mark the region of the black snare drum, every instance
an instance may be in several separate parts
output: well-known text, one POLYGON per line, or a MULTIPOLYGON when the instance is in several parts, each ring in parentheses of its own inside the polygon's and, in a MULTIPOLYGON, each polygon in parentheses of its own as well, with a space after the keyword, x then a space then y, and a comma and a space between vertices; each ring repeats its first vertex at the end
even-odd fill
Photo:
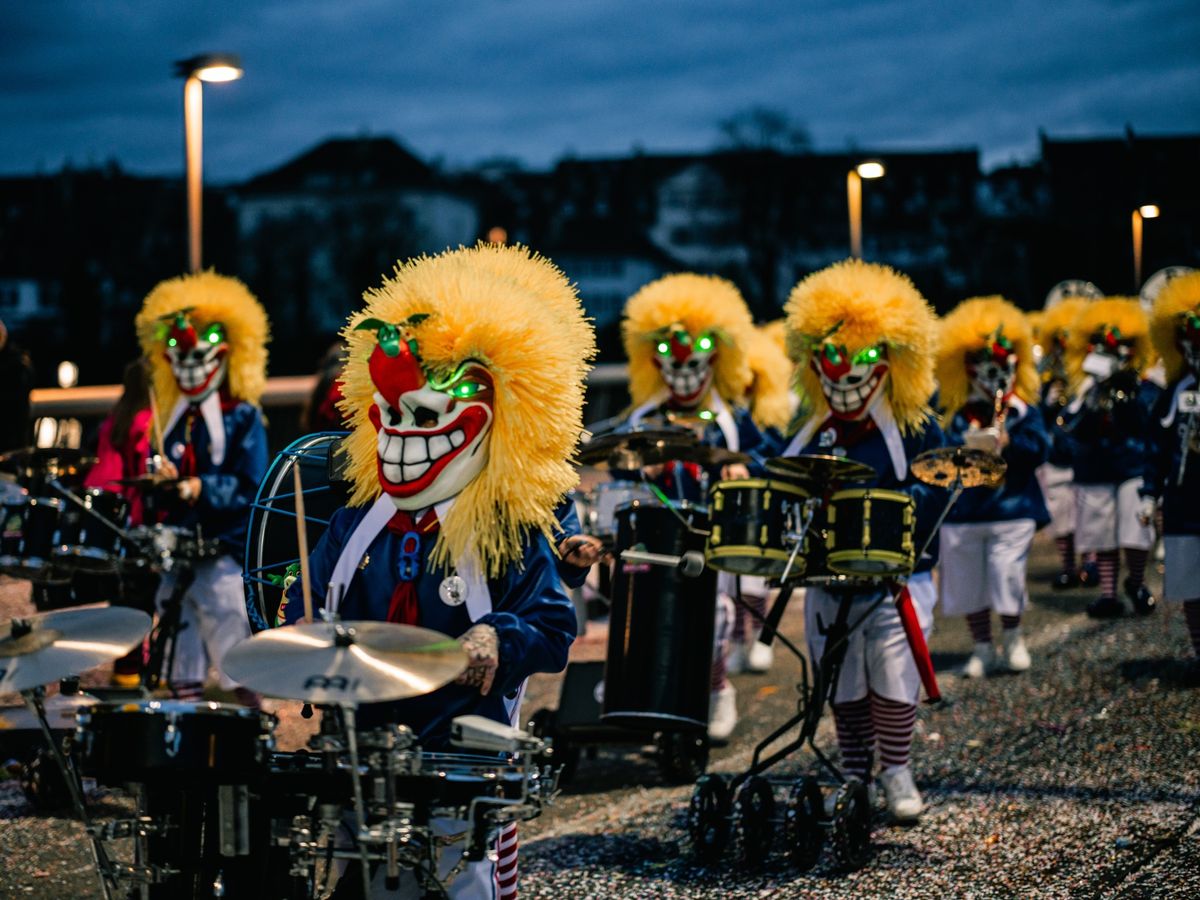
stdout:
POLYGON ((635 548, 661 554, 677 555, 704 549, 708 516, 694 508, 652 507, 634 503, 617 510, 617 562, 614 577, 601 719, 607 724, 652 731, 703 731, 707 728, 716 595, 716 572, 707 567, 699 577, 686 578, 675 568, 621 562, 620 551, 635 548))
POLYGON ((55 560, 65 567, 87 572, 110 573, 117 571, 121 560, 121 537, 105 521, 121 529, 127 527, 129 514, 129 502, 123 495, 114 492, 94 489, 80 493, 86 508, 73 507, 64 512, 60 533, 59 545, 54 554, 55 560))
POLYGON ((6 508, 6 545, 16 551, 14 555, 6 557, 0 565, 0 571, 17 578, 24 578, 39 583, 65 582, 70 576, 60 571, 52 556, 58 538, 63 502, 55 499, 33 497, 20 504, 6 508))
POLYGON ((104 784, 171 782, 182 779, 189 783, 244 784, 264 771, 271 742, 270 718, 255 710, 216 702, 149 701, 98 704, 78 715, 76 734, 84 771, 104 784))
POLYGON ((828 566, 835 572, 853 576, 891 576, 907 574, 913 570, 915 553, 914 540, 915 504, 910 496, 899 491, 871 488, 839 491, 833 494, 827 507, 828 549, 828 566))
MULTIPOLYGON (((785 570, 793 546, 785 537, 799 533, 803 520, 804 504, 809 498, 809 493, 798 485, 770 479, 746 479, 720 482, 710 490, 711 533, 706 546, 706 559, 711 566, 720 570, 745 575, 779 577, 785 570)), ((798 553, 792 571, 804 564, 798 553)))

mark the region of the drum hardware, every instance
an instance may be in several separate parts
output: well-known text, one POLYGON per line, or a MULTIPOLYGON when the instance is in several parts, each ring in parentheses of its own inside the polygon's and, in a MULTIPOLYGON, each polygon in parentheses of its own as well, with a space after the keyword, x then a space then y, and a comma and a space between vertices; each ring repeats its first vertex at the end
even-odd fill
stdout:
POLYGON ((648 466, 678 461, 695 463, 705 467, 717 467, 738 463, 744 464, 750 461, 749 456, 722 448, 700 444, 692 431, 681 426, 653 429, 637 429, 596 436, 580 446, 578 460, 580 464, 602 468, 636 470, 648 466))
POLYGON ((704 555, 698 551, 689 551, 681 555, 673 555, 653 553, 645 551, 644 545, 640 544, 635 547, 621 552, 619 557, 624 561, 636 564, 663 566, 678 569, 686 578, 696 578, 703 572, 705 565, 704 555))
POLYGON ((876 475, 875 471, 868 465, 845 457, 822 454, 806 454, 798 456, 770 458, 766 461, 765 467, 768 472, 779 477, 813 485, 823 489, 836 482, 852 482, 873 479, 876 475))
POLYGON ((1200 452, 1200 447, 1195 446, 1200 424, 1200 410, 1194 407, 1185 411, 1180 403, 1181 410, 1186 416, 1186 425, 1179 429, 1181 434, 1180 455, 1180 462, 1176 476, 1176 487, 1183 486, 1189 454, 1193 452, 1200 452))

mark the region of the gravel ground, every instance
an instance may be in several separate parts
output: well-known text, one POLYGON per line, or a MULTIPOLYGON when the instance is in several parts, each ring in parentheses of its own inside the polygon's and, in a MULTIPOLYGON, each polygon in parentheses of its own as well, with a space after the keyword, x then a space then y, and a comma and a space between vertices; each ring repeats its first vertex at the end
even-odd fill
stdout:
MULTIPOLYGON (((873 831, 874 859, 858 873, 836 873, 825 862, 801 876, 784 862, 778 841, 771 862, 759 873, 740 873, 730 859, 708 869, 694 864, 682 830, 690 788, 663 786, 649 754, 608 750, 582 762, 575 782, 543 817, 522 827, 522 895, 532 898, 858 897, 862 896, 1194 898, 1200 894, 1200 703, 1192 670, 1179 661, 1188 655, 1182 618, 1174 608, 1153 617, 1098 624, 1082 615, 1087 593, 1052 594, 1043 587, 1054 561, 1048 539, 1038 539, 1032 569, 1033 604, 1025 620, 1035 664, 1027 674, 966 683, 949 674, 970 650, 969 636, 960 621, 940 621, 931 643, 947 701, 921 710, 913 766, 930 808, 918 826, 890 826, 880 811, 873 831)), ((97 892, 79 826, 67 820, 33 814, 13 782, 0 783, 0 897, 93 897, 97 892)), ((780 653, 771 675, 736 677, 743 720, 728 745, 714 749, 711 770, 736 773, 748 763, 755 741, 793 710, 797 664, 780 653)), ((559 679, 539 677, 531 687, 527 710, 556 705, 559 679)), ((0 581, 0 618, 27 602, 24 584, 0 581)), ((576 645, 575 658, 602 657, 603 631, 596 627, 576 645)), ((128 808, 119 794, 92 794, 101 817, 128 808)), ((782 629, 795 640, 802 637, 798 605, 790 611, 782 629)), ((282 726, 287 740, 300 741, 302 729, 291 716, 282 726)), ((833 748, 830 720, 825 717, 817 743, 833 748)), ((802 772, 810 761, 800 754, 780 774, 802 772)))

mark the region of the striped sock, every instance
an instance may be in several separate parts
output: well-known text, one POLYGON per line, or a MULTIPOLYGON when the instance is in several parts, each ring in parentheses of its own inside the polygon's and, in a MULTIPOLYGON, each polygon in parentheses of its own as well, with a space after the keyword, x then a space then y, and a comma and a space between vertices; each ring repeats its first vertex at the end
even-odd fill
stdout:
POLYGON ((985 609, 968 614, 965 618, 974 643, 992 643, 991 609, 985 609))
POLYGON ((908 766, 917 709, 915 704, 904 703, 888 699, 872 692, 869 696, 871 709, 871 716, 878 739, 881 768, 888 769, 908 766))
POLYGON ((727 662, 725 650, 723 649, 715 655, 712 662, 710 673, 710 692, 715 693, 724 687, 727 682, 727 662))
POLYGON ((1063 572, 1070 573, 1075 572, 1076 562, 1076 557, 1074 541, 1074 533, 1062 536, 1055 537, 1055 544, 1060 557, 1060 561, 1063 572))
POLYGON ((761 630, 761 618, 766 616, 767 597, 744 593, 742 600, 751 609, 748 610, 740 604, 737 605, 737 611, 732 638, 735 643, 746 643, 748 636, 758 634, 761 630), (756 617, 750 610, 758 614, 756 617))
POLYGON ((1106 598, 1117 598, 1117 576, 1119 565, 1119 552, 1115 550, 1098 551, 1096 555, 1096 561, 1099 573, 1101 595, 1106 598))
POLYGON ((871 701, 868 696, 859 700, 843 703, 832 704, 837 733, 837 739, 842 758, 842 766, 846 777, 853 776, 866 780, 870 772, 874 753, 875 735, 871 712, 871 701))
POLYGON ((497 897, 501 900, 514 900, 517 896, 518 868, 518 842, 517 823, 513 822, 503 827, 497 838, 497 854, 496 873, 497 897))
POLYGON ((1124 559, 1128 574, 1127 579, 1135 590, 1143 584, 1146 565, 1149 554, 1147 550, 1132 548, 1124 548, 1124 559))
POLYGON ((1200 657, 1200 598, 1183 601, 1183 608, 1186 622, 1194 653, 1198 657, 1200 657))
POLYGON ((1021 614, 1016 615, 1000 615, 1001 624, 1004 630, 1010 630, 1019 628, 1021 621, 1021 614))
POLYGON ((172 694, 174 699, 192 702, 198 702, 203 700, 204 686, 203 682, 193 681, 186 681, 184 682, 175 682, 172 687, 172 694))

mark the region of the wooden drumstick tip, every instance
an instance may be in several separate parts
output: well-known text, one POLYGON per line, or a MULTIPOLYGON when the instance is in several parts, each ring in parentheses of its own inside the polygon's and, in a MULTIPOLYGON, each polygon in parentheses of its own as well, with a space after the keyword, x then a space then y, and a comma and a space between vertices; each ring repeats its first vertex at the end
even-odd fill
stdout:
POLYGON ((299 457, 293 457, 294 503, 297 527, 297 537, 305 623, 313 623, 313 609, 308 555, 307 536, 302 482, 299 457))

